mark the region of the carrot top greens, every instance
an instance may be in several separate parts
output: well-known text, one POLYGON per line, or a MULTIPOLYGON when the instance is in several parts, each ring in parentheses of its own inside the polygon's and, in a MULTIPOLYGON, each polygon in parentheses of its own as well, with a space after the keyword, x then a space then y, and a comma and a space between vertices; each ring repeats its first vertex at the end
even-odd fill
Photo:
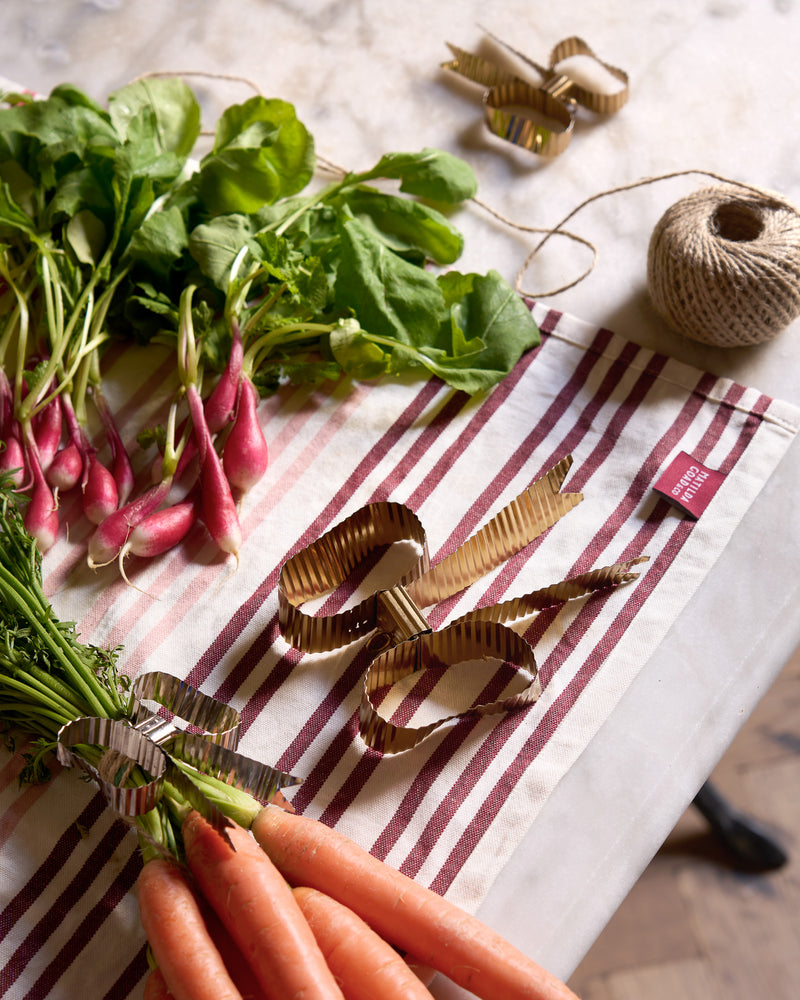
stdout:
MULTIPOLYGON (((77 639, 74 624, 59 621, 43 591, 40 552, 24 527, 19 494, 14 491, 8 477, 0 477, 0 687, 0 722, 25 729, 43 740, 42 750, 54 742, 60 727, 78 716, 89 714, 118 719, 123 713, 124 697, 115 664, 116 654, 83 644, 77 639)), ((44 775, 38 753, 25 777, 44 775)))
MULTIPOLYGON (((74 623, 59 621, 42 588, 41 555, 23 524, 23 500, 7 475, 0 475, 0 727, 11 743, 16 733, 34 738, 19 779, 22 784, 49 780, 48 758, 52 758, 61 726, 84 716, 124 719, 128 705, 128 679, 117 670, 118 650, 106 650, 80 642, 74 623)), ((136 818, 137 827, 145 835, 141 844, 146 855, 156 844, 178 857, 182 856, 181 825, 190 807, 183 794, 167 781, 157 808, 136 818)), ((225 815, 247 828, 262 805, 245 792, 176 760, 176 764, 225 815)), ((95 746, 80 746, 80 755, 96 769, 105 749, 95 746)), ((137 766, 125 779, 136 786, 153 779, 137 766)))

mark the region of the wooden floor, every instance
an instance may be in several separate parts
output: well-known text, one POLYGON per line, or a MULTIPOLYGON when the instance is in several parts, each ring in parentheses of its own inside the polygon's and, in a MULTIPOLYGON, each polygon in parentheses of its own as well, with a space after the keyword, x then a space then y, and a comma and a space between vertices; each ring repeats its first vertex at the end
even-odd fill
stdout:
POLYGON ((763 875, 736 870, 708 831, 708 826, 695 809, 688 810, 575 973, 569 984, 582 1000, 798 1000, 800 996, 800 649, 753 713, 712 775, 715 785, 736 808, 758 819, 790 854, 786 866, 763 875))

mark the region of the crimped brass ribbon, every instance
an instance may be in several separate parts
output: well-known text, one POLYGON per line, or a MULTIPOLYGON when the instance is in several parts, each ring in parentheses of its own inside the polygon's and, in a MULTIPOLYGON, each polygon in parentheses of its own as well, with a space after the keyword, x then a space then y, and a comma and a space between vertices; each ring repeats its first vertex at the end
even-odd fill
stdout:
POLYGON ((536 538, 582 500, 582 494, 559 492, 573 459, 567 456, 520 494, 445 560, 431 568, 425 532, 416 514, 403 504, 381 500, 364 506, 289 559, 281 569, 278 585, 280 627, 288 643, 307 652, 323 652, 341 647, 371 633, 377 627, 379 610, 378 593, 372 594, 353 607, 332 615, 308 615, 301 606, 334 591, 346 582, 369 555, 395 542, 411 542, 419 551, 418 559, 397 582, 405 586, 412 601, 420 608, 429 607, 465 589, 536 538))
POLYGON ((632 568, 648 559, 644 556, 594 569, 540 589, 531 593, 492 605, 477 608, 456 619, 452 624, 458 624, 465 621, 488 621, 500 623, 518 620, 540 611, 590 594, 596 591, 632 582, 639 576, 632 568))
POLYGON ((570 510, 583 500, 582 494, 559 492, 572 464, 571 455, 559 461, 539 479, 524 490, 484 526, 462 544, 450 555, 425 572, 408 586, 409 594, 421 608, 434 605, 459 592, 502 564, 553 525, 570 510))
POLYGON ((421 610, 460 592, 502 564, 547 530, 582 500, 582 493, 560 492, 572 460, 569 455, 559 461, 446 558, 431 567, 424 529, 415 514, 402 504, 388 501, 371 503, 355 512, 284 563, 279 579, 279 619, 283 635, 291 645, 308 652, 330 651, 371 635, 367 651, 373 656, 366 671, 359 713, 360 734, 369 747, 388 754, 410 749, 437 729, 466 714, 491 715, 531 704, 539 697, 540 687, 533 649, 504 623, 577 597, 634 580, 638 575, 631 568, 645 557, 590 571, 517 598, 470 612, 444 628, 434 632, 421 610), (383 717, 372 699, 376 692, 434 664, 438 666, 474 661, 501 660, 517 671, 526 687, 519 693, 419 727, 397 725, 383 717), (332 614, 306 613, 302 605, 323 597, 346 585, 368 559, 395 542, 409 542, 419 555, 394 586, 374 592, 351 608, 332 614))
POLYGON ((436 730, 469 714, 483 716, 511 711, 534 703, 542 692, 532 647, 520 636, 500 623, 466 620, 436 631, 429 631, 387 649, 372 661, 366 676, 359 711, 359 726, 362 737, 368 746, 383 753, 391 754, 411 749, 436 730), (444 666, 472 661, 484 662, 491 659, 511 664, 525 683, 525 688, 517 693, 490 703, 482 703, 469 710, 444 717, 420 727, 396 725, 383 717, 373 702, 373 695, 382 688, 391 686, 411 674, 436 666, 444 666))
POLYGON ((483 97, 487 126, 497 136, 536 154, 551 157, 561 154, 570 143, 574 127, 574 117, 568 105, 556 95, 552 94, 545 89, 523 82, 517 82, 498 85, 487 90, 483 97), (547 124, 536 119, 540 115, 547 120, 547 124), (523 107, 524 111, 509 110, 515 107, 523 107))
POLYGON ((558 74, 560 63, 575 56, 584 56, 594 61, 613 77, 620 82, 621 86, 617 91, 610 93, 585 87, 570 77, 568 96, 586 109, 598 114, 607 115, 618 112, 627 101, 629 96, 629 77, 625 71, 599 58, 584 40, 576 36, 571 36, 558 43, 552 50, 549 60, 549 67, 545 75, 558 74))
POLYGON ((413 566, 398 582, 407 583, 427 569, 429 561, 424 529, 416 515, 402 503, 376 502, 364 506, 288 560, 281 569, 278 586, 280 626, 284 638, 292 645, 307 652, 330 651, 367 635, 375 629, 378 615, 377 594, 372 594, 354 607, 330 616, 308 615, 301 609, 301 605, 332 592, 345 583, 370 554, 396 542, 410 542, 419 548, 419 555, 413 566))

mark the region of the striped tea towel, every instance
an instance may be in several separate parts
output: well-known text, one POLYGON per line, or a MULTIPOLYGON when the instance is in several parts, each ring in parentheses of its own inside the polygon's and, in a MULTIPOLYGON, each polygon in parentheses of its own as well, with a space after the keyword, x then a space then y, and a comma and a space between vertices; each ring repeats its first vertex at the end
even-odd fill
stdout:
MULTIPOLYGON (((694 369, 573 318, 535 306, 544 339, 490 395, 472 399, 435 381, 288 388, 262 404, 260 414, 272 449, 270 470, 241 510, 245 539, 238 569, 222 561, 199 529, 169 558, 129 565, 130 587, 111 569, 91 574, 82 563, 88 528, 78 516, 45 560, 46 586, 61 617, 76 621, 84 641, 124 646, 120 664, 131 676, 148 669, 168 670, 240 710, 243 721, 241 751, 305 778, 289 796, 298 810, 337 826, 380 857, 473 911, 558 782, 587 746, 704 578, 793 439, 800 424, 799 410, 747 387, 694 369), (366 659, 360 647, 307 656, 288 646, 279 633, 276 585, 283 561, 361 506, 373 500, 400 500, 417 513, 427 532, 432 559, 437 562, 563 456, 575 459, 563 489, 584 493, 584 501, 527 548, 462 594, 428 611, 434 629, 475 607, 524 594, 587 569, 647 554, 638 581, 540 613, 514 626, 534 647, 544 691, 537 704, 514 714, 461 720, 408 752, 385 758, 363 746, 356 719, 366 659), (659 477, 681 451, 725 478, 698 521, 686 516, 653 488, 659 477)), ((73 773, 59 773, 48 786, 18 789, 19 758, 2 750, 0 772, 1 993, 10 999, 85 996, 119 999, 140 996, 147 960, 133 889, 139 867, 136 839, 104 809, 99 795, 73 773)), ((171 358, 132 350, 111 365, 107 380, 124 436, 131 442, 141 427, 159 418, 174 385, 171 358)), ((479 693, 456 667, 419 707, 419 714, 479 693)))

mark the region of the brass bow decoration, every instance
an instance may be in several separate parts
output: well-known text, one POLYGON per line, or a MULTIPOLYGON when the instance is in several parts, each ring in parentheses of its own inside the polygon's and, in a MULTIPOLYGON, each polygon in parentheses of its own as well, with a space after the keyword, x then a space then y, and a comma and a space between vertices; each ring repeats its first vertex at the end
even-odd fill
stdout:
POLYGON ((441 67, 484 87, 483 102, 487 125, 496 136, 539 155, 552 157, 561 154, 571 142, 577 104, 599 115, 609 115, 619 110, 627 101, 629 94, 628 75, 622 70, 599 59, 585 41, 575 36, 564 39, 553 48, 547 66, 541 65, 490 33, 486 33, 497 43, 520 59, 536 73, 537 81, 533 82, 503 68, 491 60, 447 43, 454 57, 441 67), (609 93, 582 85, 562 67, 561 63, 575 56, 584 56, 594 61, 622 85, 616 92, 609 93))
POLYGON ((542 692, 533 651, 525 639, 505 624, 545 608, 638 578, 632 567, 648 558, 644 556, 584 573, 517 598, 473 610, 435 632, 421 611, 458 593, 501 564, 549 528, 582 500, 582 494, 559 492, 573 459, 568 455, 526 489, 449 556, 431 567, 424 529, 415 514, 403 504, 386 501, 367 504, 289 559, 283 566, 279 578, 279 619, 283 636, 294 648, 313 653, 334 650, 367 636, 371 660, 366 671, 359 711, 359 731, 366 745, 387 755, 412 748, 440 727, 468 714, 487 715, 515 710, 534 703, 542 692), (373 699, 376 692, 419 671, 471 661, 500 660, 513 666, 526 685, 517 693, 420 726, 399 725, 382 716, 373 699), (371 555, 398 542, 411 543, 420 553, 413 565, 392 587, 374 592, 354 606, 331 615, 306 613, 301 606, 328 595, 346 583, 371 555))
POLYGON ((96 782, 107 804, 117 816, 128 822, 156 807, 162 796, 165 781, 170 781, 203 817, 223 835, 230 822, 179 767, 177 761, 247 792, 263 802, 268 802, 283 788, 300 783, 300 779, 237 753, 241 719, 238 712, 176 677, 161 671, 148 671, 132 681, 127 718, 81 717, 63 726, 58 734, 57 757, 63 766, 76 766, 96 782), (118 769, 139 765, 151 779, 132 787, 119 780, 118 769), (86 744, 104 747, 105 753, 97 769, 83 757, 77 748, 86 744), (179 720, 191 728, 185 729, 174 723, 179 720), (153 712, 145 702, 161 707, 153 712))

